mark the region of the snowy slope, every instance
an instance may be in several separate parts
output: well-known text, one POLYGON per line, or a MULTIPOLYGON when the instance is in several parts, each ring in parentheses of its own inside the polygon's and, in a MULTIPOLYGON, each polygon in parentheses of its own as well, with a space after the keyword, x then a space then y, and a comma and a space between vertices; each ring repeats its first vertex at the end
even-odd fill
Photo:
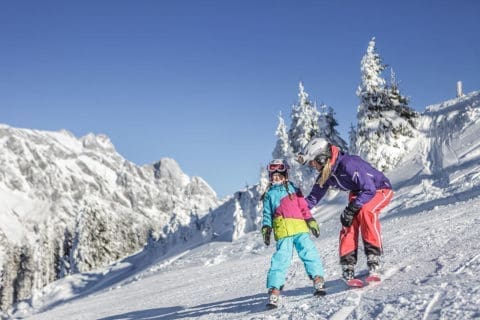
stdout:
MULTIPOLYGON (((167 256, 162 255, 156 243, 152 242, 143 250, 106 268, 66 277, 36 292, 34 299, 21 304, 11 311, 18 317, 33 319, 298 319, 471 319, 480 318, 480 243, 480 230, 476 227, 480 221, 480 141, 480 92, 430 107, 422 114, 422 128, 417 144, 399 167, 389 174, 396 192, 395 198, 382 216, 385 255, 383 260, 384 282, 356 290, 348 290, 340 279, 337 248, 339 227, 338 214, 346 202, 346 194, 330 195, 331 200, 314 210, 315 217, 322 222, 320 238, 314 240, 321 253, 326 272, 328 294, 322 298, 312 297, 310 282, 306 276, 301 262, 295 254, 289 271, 280 309, 266 312, 264 307, 266 296, 265 282, 270 258, 274 248, 264 246, 258 231, 249 232, 258 217, 248 203, 257 199, 259 191, 253 188, 237 194, 224 204, 216 216, 217 241, 186 248, 178 247, 167 256), (227 236, 221 236, 222 224, 227 236), (237 214, 228 214, 232 207, 237 214)), ((358 268, 360 272, 366 269, 365 258, 360 254, 358 268)))

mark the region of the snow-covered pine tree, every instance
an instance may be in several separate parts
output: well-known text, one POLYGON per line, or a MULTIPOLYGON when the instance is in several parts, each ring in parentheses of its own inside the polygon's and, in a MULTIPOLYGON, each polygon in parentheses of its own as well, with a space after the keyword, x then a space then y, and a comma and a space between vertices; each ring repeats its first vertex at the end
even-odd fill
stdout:
POLYGON ((386 89, 386 80, 380 75, 387 66, 388 65, 383 64, 381 57, 376 51, 375 45, 376 45, 374 36, 369 43, 366 54, 363 57, 361 61, 361 76, 362 82, 357 91, 357 95, 369 102, 365 107, 380 105, 383 100, 386 89))
POLYGON ((341 138, 338 132, 335 127, 338 126, 338 123, 334 117, 334 113, 333 109, 325 104, 320 105, 318 125, 319 127, 319 133, 316 135, 319 137, 323 137, 342 150, 346 151, 348 147, 344 139, 341 138))
MULTIPOLYGON (((309 192, 315 181, 316 175, 313 169, 299 164, 296 160, 297 154, 302 151, 307 143, 314 137, 325 137, 334 144, 339 146, 346 151, 346 143, 339 135, 335 128, 338 124, 334 117, 333 109, 325 107, 322 111, 324 113, 319 112, 316 105, 309 100, 308 94, 305 90, 302 81, 299 84, 298 104, 292 106, 291 117, 292 120, 287 134, 286 126, 282 116, 279 116, 279 124, 276 131, 277 141, 276 145, 272 153, 273 158, 279 158, 286 159, 291 167, 289 179, 302 189, 304 193, 309 192)), ((261 179, 265 181, 267 174, 265 169, 261 179)))
POLYGON ((409 133, 404 134, 410 136, 415 133, 414 132, 417 126, 417 120, 419 116, 418 112, 414 111, 409 105, 409 99, 401 94, 398 82, 397 82, 395 73, 391 67, 391 76, 390 85, 388 89, 388 97, 389 107, 408 122, 410 128, 401 129, 404 131, 412 131, 409 133))
POLYGON ((382 62, 380 55, 376 52, 375 45, 375 37, 373 37, 369 43, 367 50, 361 61, 361 83, 356 92, 357 95, 360 99, 360 105, 358 106, 357 119, 358 120, 356 132, 356 138, 350 140, 355 140, 355 144, 350 145, 350 152, 361 156, 375 165, 377 165, 378 137, 378 131, 380 127, 378 121, 379 115, 378 110, 382 109, 385 105, 385 101, 387 97, 386 82, 380 75, 386 66, 382 62))
POLYGON ((63 244, 58 256, 56 263, 56 274, 57 278, 62 278, 68 275, 80 271, 76 270, 71 270, 75 268, 74 260, 72 256, 73 238, 72 234, 68 228, 66 228, 64 234, 63 244))
POLYGON ((357 117, 358 121, 355 138, 350 140, 356 142, 351 147, 351 152, 360 155, 380 170, 387 171, 394 167, 401 159, 413 142, 414 133, 418 114, 408 107, 408 99, 401 95, 396 81, 393 75, 392 85, 388 87, 381 74, 385 67, 380 56, 375 49, 375 38, 372 38, 367 49, 367 53, 363 57, 361 63, 362 82, 357 91, 360 101, 357 117))
POLYGON ((269 184, 269 180, 268 173, 265 166, 262 165, 260 172, 260 178, 258 190, 263 194, 267 189, 269 184))
POLYGON ((353 150, 354 150, 356 145, 357 134, 356 127, 355 128, 354 124, 351 124, 349 132, 349 148, 350 152, 354 153, 353 150))
POLYGON ((272 154, 273 159, 286 159, 290 157, 292 153, 289 140, 288 132, 283 118, 281 112, 278 117, 279 121, 276 132, 275 133, 277 137, 277 142, 272 154))
POLYGON ((308 94, 304 89, 303 83, 299 82, 299 100, 298 104, 292 107, 291 120, 292 120, 289 132, 289 138, 291 145, 294 154, 301 152, 305 146, 311 139, 313 137, 317 135, 319 130, 318 125, 319 112, 314 105, 308 98, 308 94))
POLYGON ((34 286, 34 277, 35 267, 36 267, 32 258, 31 246, 25 243, 19 248, 18 261, 17 259, 18 272, 15 274, 17 275, 13 282, 14 291, 13 294, 13 301, 18 301, 23 300, 29 298, 31 291, 34 286))
MULTIPOLYGON (((0 302, 4 305, 10 305, 15 302, 29 298, 31 290, 35 287, 35 282, 34 275, 37 267, 32 258, 32 248, 28 245, 28 241, 25 237, 21 243, 8 247, 1 248, 8 251, 7 254, 0 270, 0 302)), ((4 240, 4 235, 0 233, 0 240, 4 240)), ((0 309, 0 313, 7 309, 3 307, 0 309)))
POLYGON ((109 264, 121 257, 121 252, 128 250, 132 250, 132 246, 139 246, 141 234, 138 234, 138 231, 131 216, 119 212, 116 216, 109 216, 107 211, 100 207, 95 202, 85 202, 79 217, 77 217, 75 228, 72 233, 71 242, 71 247, 68 251, 68 260, 69 269, 65 270, 67 272, 84 272, 100 266, 109 264))
MULTIPOLYGON (((292 149, 287 129, 285 122, 281 113, 280 113, 278 117, 279 123, 276 130, 275 134, 277 137, 277 141, 274 149, 272 152, 272 159, 285 159, 289 163, 292 168, 297 167, 297 163, 295 161, 295 155, 292 149)), ((265 167, 262 167, 260 182, 261 190, 265 191, 268 187, 269 180, 268 173, 265 167)), ((297 180, 294 176, 290 177, 291 181, 295 181, 297 180)), ((291 172, 298 171, 296 170, 291 170, 291 172)))

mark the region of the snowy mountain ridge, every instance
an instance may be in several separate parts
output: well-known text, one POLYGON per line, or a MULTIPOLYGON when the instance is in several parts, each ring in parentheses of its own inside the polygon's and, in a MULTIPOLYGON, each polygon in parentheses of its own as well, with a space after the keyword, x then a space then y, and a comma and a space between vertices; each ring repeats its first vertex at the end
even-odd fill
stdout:
POLYGON ((2 169, 0 173, 0 273, 0 304, 4 309, 14 302, 30 297, 32 291, 66 275, 105 266, 142 248, 149 237, 167 242, 172 238, 182 238, 187 241, 191 232, 184 234, 177 232, 183 227, 187 229, 220 203, 211 187, 200 177, 187 177, 173 159, 165 158, 152 165, 138 167, 118 154, 108 136, 89 134, 77 140, 69 131, 52 132, 13 128, 6 125, 0 125, 0 162, 2 169))

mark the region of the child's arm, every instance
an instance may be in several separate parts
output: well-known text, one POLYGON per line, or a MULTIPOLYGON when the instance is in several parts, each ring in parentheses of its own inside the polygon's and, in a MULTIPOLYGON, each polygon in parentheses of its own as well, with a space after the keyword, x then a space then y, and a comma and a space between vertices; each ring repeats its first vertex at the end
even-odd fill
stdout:
POLYGON ((272 222, 273 210, 269 195, 267 194, 266 194, 263 201, 263 217, 262 226, 267 226, 272 227, 272 222))
POLYGON ((270 245, 270 241, 272 229, 272 213, 273 209, 271 204, 270 197, 266 194, 263 201, 263 218, 261 231, 264 243, 268 246, 270 245))

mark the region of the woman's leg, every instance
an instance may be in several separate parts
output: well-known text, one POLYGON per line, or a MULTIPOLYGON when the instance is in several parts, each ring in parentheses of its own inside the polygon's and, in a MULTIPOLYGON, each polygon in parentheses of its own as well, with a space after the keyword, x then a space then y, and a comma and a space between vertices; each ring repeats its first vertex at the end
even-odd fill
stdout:
POLYGON ((361 209, 358 214, 362 236, 364 244, 365 253, 367 256, 372 254, 377 256, 381 255, 383 249, 382 248, 381 225, 379 219, 380 211, 389 204, 393 196, 393 191, 386 189, 382 190, 378 190, 374 198, 364 205, 361 209))
POLYGON ((359 234, 359 229, 360 223, 356 216, 353 220, 351 227, 342 227, 339 238, 339 247, 340 265, 355 265, 357 261, 358 240, 359 234))

